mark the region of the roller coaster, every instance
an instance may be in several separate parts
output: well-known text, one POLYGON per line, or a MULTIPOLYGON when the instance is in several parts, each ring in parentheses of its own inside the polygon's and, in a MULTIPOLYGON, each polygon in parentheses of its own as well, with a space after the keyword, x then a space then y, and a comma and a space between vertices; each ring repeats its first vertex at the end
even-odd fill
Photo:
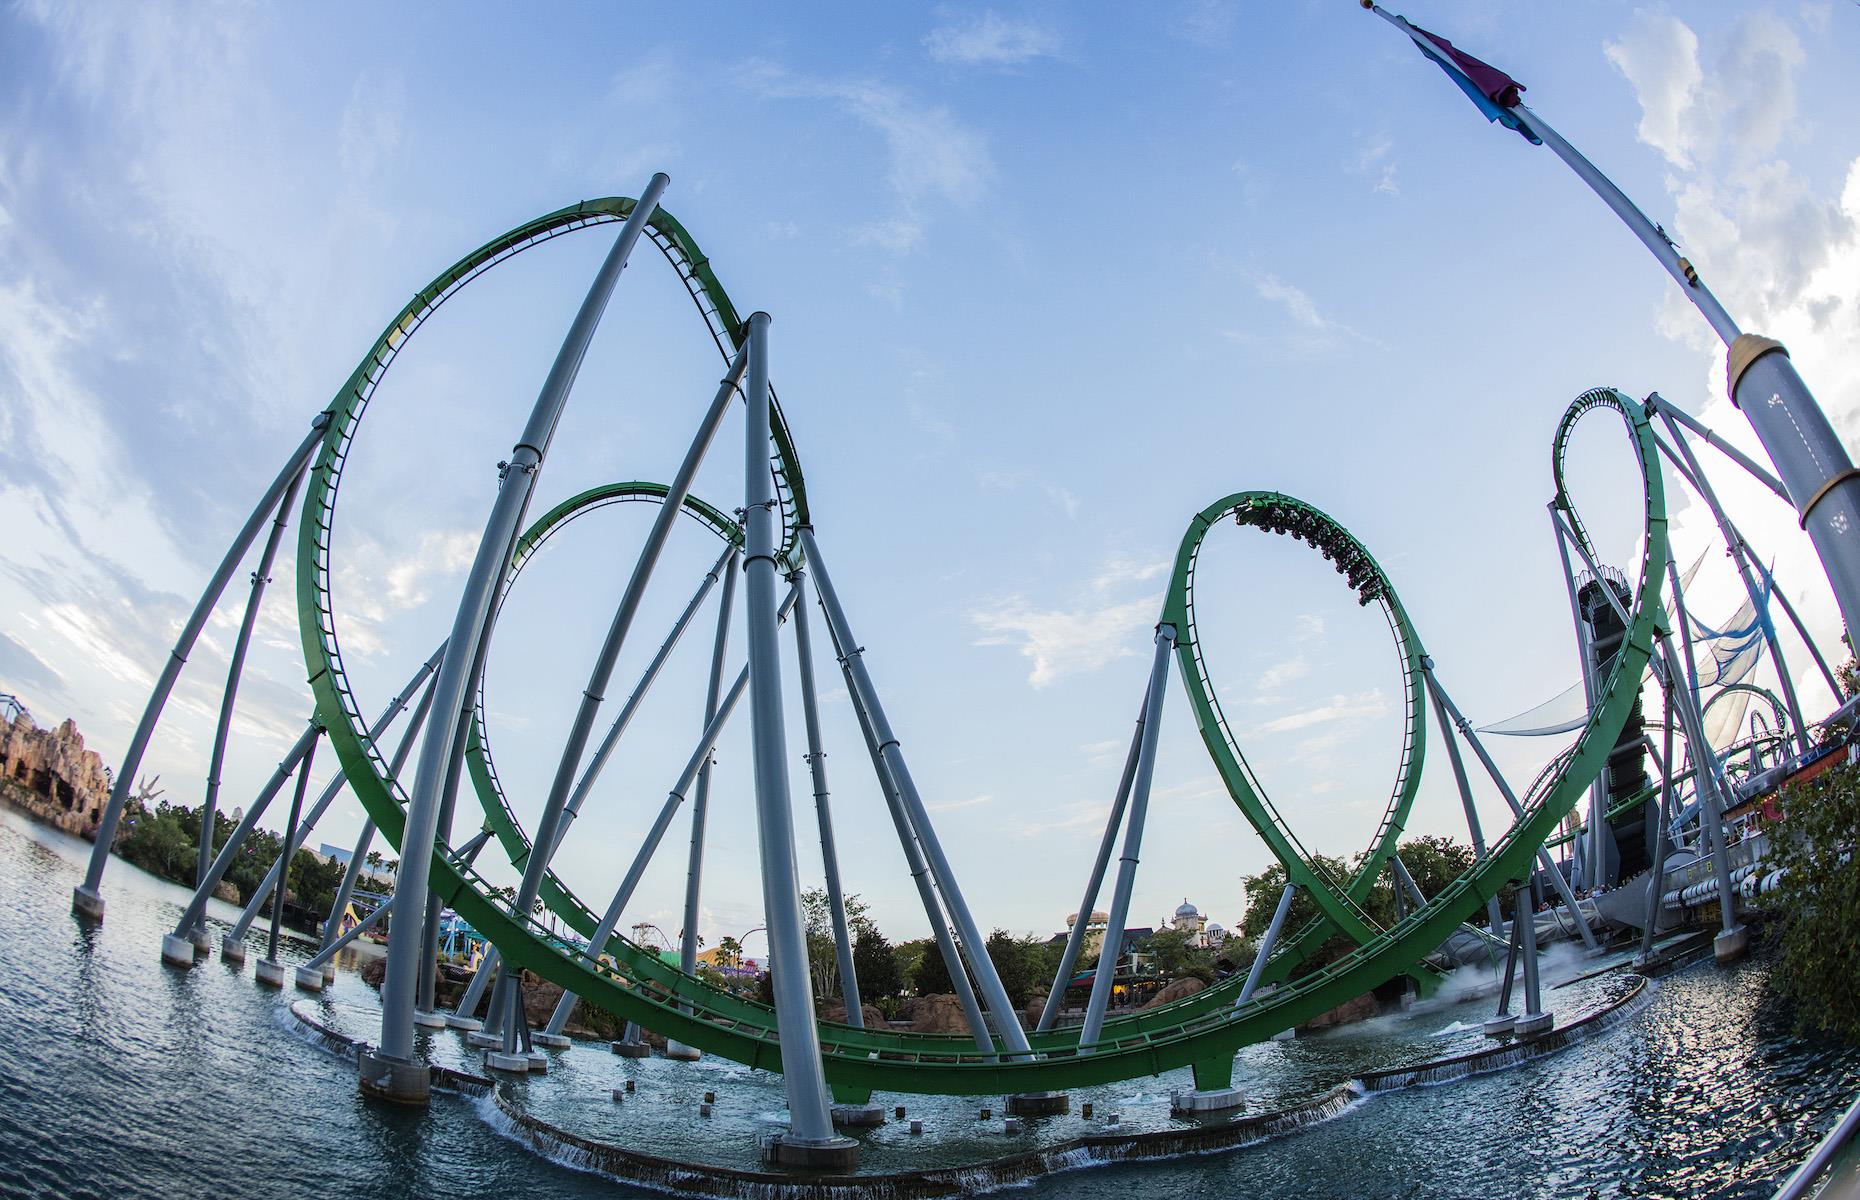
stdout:
MULTIPOLYGON (((659 204, 663 175, 641 196, 587 200, 520 225, 448 266, 393 318, 280 471, 225 556, 179 639, 120 769, 77 909, 101 919, 100 878, 129 787, 171 690, 205 622, 269 521, 223 697, 207 801, 214 803, 241 667, 281 535, 296 508, 296 608, 313 708, 299 739, 213 859, 202 858, 197 892, 162 953, 181 966, 208 952, 205 900, 293 774, 296 780, 283 863, 345 785, 369 816, 333 909, 345 912, 364 856, 377 835, 403 857, 396 892, 357 929, 329 932, 296 983, 318 989, 333 953, 392 911, 381 1045, 361 1057, 364 1092, 423 1102, 429 1073, 413 1054, 413 1025, 453 1026, 485 1045, 490 1068, 524 1070, 534 1044, 559 1044, 574 1005, 586 1002, 669 1038, 679 1054, 707 1053, 785 1075, 792 1128, 769 1149, 775 1162, 844 1163, 853 1143, 834 1132, 881 1092, 1001 1095, 1032 1112, 1063 1101, 1067 1089, 1190 1067, 1196 1090, 1178 1101, 1193 1112, 1235 1105, 1234 1053, 1402 976, 1431 987, 1441 945, 1460 934, 1524 967, 1526 1011, 1506 1028, 1524 1037, 1552 1026, 1536 986, 1536 911, 1552 897, 1591 947, 1597 939, 1571 880, 1598 877, 1605 829, 1651 812, 1643 953, 1661 921, 1663 862, 1684 829, 1716 866, 1725 940, 1739 937, 1721 814, 1747 798, 1725 768, 1741 754, 1757 774, 1798 772, 1823 752, 1799 706, 1768 619, 1769 576, 1713 497, 1686 437, 1721 444, 1672 405, 1601 387, 1572 402, 1553 436, 1551 514, 1585 662, 1576 736, 1526 789, 1514 790, 1446 689, 1390 574, 1340 522, 1305 500, 1271 491, 1235 491, 1196 513, 1177 547, 1127 756, 1078 911, 1093 911, 1120 843, 1108 928, 1123 930, 1136 879, 1170 676, 1177 675, 1201 740, 1234 804, 1286 871, 1286 885, 1251 967, 1184 999, 1131 1013, 1109 1011, 1117 953, 1101 953, 1081 1025, 1058 1025, 1059 1002, 1084 950, 1085 921, 1076 923, 1041 1018, 1024 1030, 995 969, 874 681, 871 659, 824 560, 794 435, 768 379, 768 318, 741 314, 690 233, 659 204), (500 264, 557 237, 618 226, 618 234, 509 461, 452 632, 373 722, 365 720, 342 655, 332 542, 345 467, 385 374, 437 308, 500 264), (1353 871, 1338 877, 1298 838, 1254 771, 1218 696, 1198 627, 1197 567, 1211 529, 1225 522, 1294 539, 1329 561, 1360 604, 1381 610, 1402 668, 1404 733, 1399 765, 1376 829, 1353 871), (634 245, 653 244, 686 288, 726 368, 672 481, 618 481, 568 498, 524 526, 525 512, 580 359, 634 245), (483 667, 501 606, 530 563, 573 523, 621 504, 655 509, 534 830, 525 828, 494 766, 483 667), (853 702, 878 787, 966 1019, 966 1035, 864 1028, 832 831, 809 613, 810 595, 823 617, 828 651, 853 702), (720 585, 704 727, 611 900, 597 908, 572 891, 549 866, 671 653, 720 585), (775 999, 763 1004, 706 981, 692 963, 713 745, 746 697, 755 748, 756 805, 775 999), (1701 690, 1695 652, 1714 630, 1693 631, 1667 535, 1667 466, 1711 505, 1756 611, 1785 695, 1735 679, 1701 690), (791 634, 847 1020, 816 1020, 800 920, 778 637, 791 634), (1605 567, 1564 481, 1573 428, 1593 414, 1617 421, 1638 468, 1639 560, 1628 574, 1605 567), (681 520, 716 538, 717 555, 591 756, 595 717, 665 543, 681 520), (1447 755, 1476 855, 1471 868, 1431 896, 1422 894, 1398 854, 1429 748, 1431 711, 1435 753, 1447 755), (622 934, 620 921, 663 838, 683 809, 692 812, 683 962, 673 964, 622 934), (433 971, 441 908, 451 908, 493 945, 457 1012, 438 1012, 433 971), (693 495, 692 483, 725 414, 741 401, 746 420, 741 507, 693 495), (564 999, 545 1028, 531 1032, 522 1016, 519 970, 561 985, 564 999), (1467 750, 1507 802, 1510 824, 1487 831, 1473 802, 1467 750), (1705 723, 1721 703, 1738 711, 1755 695, 1750 737, 1714 745, 1705 723), (341 775, 304 811, 310 759, 327 737, 341 775), (475 862, 493 845, 523 878, 516 890, 493 888, 475 862), (453 841, 454 804, 467 787, 482 811, 470 838, 453 841), (1385 877, 1403 899, 1397 920, 1377 920, 1366 903, 1385 877), (747 665, 728 676, 728 641, 738 607, 747 630, 747 665), (1659 776, 1620 782, 1623 748, 1655 758, 1659 776), (1317 914, 1295 930, 1285 927, 1295 894, 1309 896, 1317 914), (1640 718, 1649 679, 1665 699, 1657 728, 1640 718), (1549 854, 1559 847, 1590 851, 1572 870, 1549 854), (398 747, 386 749, 388 731, 412 707, 398 747), (1613 634, 1604 654, 1589 642, 1605 624, 1613 634), (494 979, 487 1023, 473 1016, 494 979)), ((220 946, 236 962, 277 871, 220 946)), ((259 974, 281 987, 273 912, 273 940, 259 974)))

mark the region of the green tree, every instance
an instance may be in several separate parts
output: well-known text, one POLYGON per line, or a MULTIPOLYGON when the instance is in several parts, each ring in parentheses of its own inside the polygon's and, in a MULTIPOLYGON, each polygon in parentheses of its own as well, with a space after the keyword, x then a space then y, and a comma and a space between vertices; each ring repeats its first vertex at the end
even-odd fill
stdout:
POLYGON ((1015 937, 1000 928, 990 934, 985 946, 1013 1006, 1017 1009, 1024 1007, 1031 995, 1047 986, 1057 965, 1055 960, 1049 968, 1044 945, 1032 937, 1015 937))
POLYGON ((1844 763, 1812 781, 1788 788, 1780 796, 1784 819, 1772 828, 1773 852, 1770 862, 1783 873, 1768 905, 1776 914, 1783 967, 1769 978, 1794 999, 1802 1028, 1825 1031, 1860 1043, 1860 990, 1853 985, 1860 976, 1860 941, 1853 932, 1860 924, 1860 839, 1860 768, 1844 763))
POLYGON ((921 953, 910 979, 911 990, 917 996, 948 994, 955 992, 952 979, 939 947, 932 940, 921 953))
POLYGON ((738 939, 726 935, 719 940, 717 947, 717 959, 720 966, 735 967, 740 962, 742 947, 738 939))
POLYGON ((876 926, 869 926, 859 932, 853 946, 853 960, 862 1000, 873 1003, 894 999, 903 989, 904 982, 896 951, 876 926))
POLYGON ((1184 930, 1163 927, 1152 934, 1146 949, 1158 974, 1170 978, 1196 977, 1210 983, 1214 977, 1212 956, 1205 948, 1195 945, 1192 934, 1184 930))
MULTIPOLYGON (((836 944, 833 934, 831 908, 828 894, 824 888, 805 890, 801 896, 809 962, 815 997, 829 998, 841 994, 836 944)), ((857 893, 842 896, 849 935, 855 938, 862 932, 873 928, 867 906, 857 893)))

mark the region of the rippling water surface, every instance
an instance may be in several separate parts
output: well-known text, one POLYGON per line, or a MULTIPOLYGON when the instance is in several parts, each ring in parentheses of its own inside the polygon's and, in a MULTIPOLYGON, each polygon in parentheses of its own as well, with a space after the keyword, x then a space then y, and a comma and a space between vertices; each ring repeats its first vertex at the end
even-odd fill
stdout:
MULTIPOLYGON (((424 1116, 362 1102, 350 1068, 300 1035, 281 998, 214 959, 184 973, 162 967, 157 946, 185 903, 185 893, 116 861, 106 877, 107 923, 84 929, 67 909, 89 846, 0 811, 0 1195, 77 1197, 292 1197, 321 1192, 357 1196, 645 1196, 655 1194, 553 1164, 492 1133, 470 1102, 441 1096, 424 1116)), ((1053 1177, 1018 1193, 1095 1200, 1149 1193, 1189 1196, 1765 1196, 1832 1124, 1860 1084, 1860 1053, 1793 1037, 1786 1012, 1766 994, 1762 963, 1722 972, 1705 963, 1663 980, 1639 1015, 1600 1037, 1529 1065, 1460 1082, 1375 1096, 1329 1122, 1244 1150, 1164 1163, 1100 1168, 1053 1177)), ((552 1073, 509 1087, 512 1103, 573 1131, 653 1153, 738 1166, 751 1165, 753 1132, 783 1121, 779 1080, 715 1058, 692 1065, 621 1059, 581 1044, 553 1058, 552 1073), (607 1098, 611 1087, 631 1076, 640 1090, 623 1106, 607 1098), (700 1121, 694 1107, 704 1090, 717 1092, 717 1116, 700 1121)), ((1473 1027, 1490 1001, 1438 1004, 1311 1038, 1247 1048, 1235 1073, 1263 1109, 1314 1095, 1356 1071, 1463 1052, 1485 1045, 1473 1027)), ((896 1123, 866 1135, 864 1170, 974 1161, 1104 1129, 1075 1115, 1079 1100, 1122 1115, 1124 1128, 1168 1128, 1167 1096, 1185 1073, 1074 1092, 1075 1114, 1031 1123, 1018 1139, 999 1133, 998 1100, 876 1096, 926 1119, 930 1135, 913 1139, 896 1123), (998 1108, 993 1126, 976 1120, 980 1104, 998 1108)), ((375 994, 348 971, 317 1005, 321 1019, 364 1036, 373 1033, 375 994)), ((1607 1004, 1623 984, 1610 975, 1551 991, 1550 1002, 1564 1021, 1607 1004)), ((435 1060, 467 1067, 475 1061, 452 1033, 422 1034, 435 1060)))

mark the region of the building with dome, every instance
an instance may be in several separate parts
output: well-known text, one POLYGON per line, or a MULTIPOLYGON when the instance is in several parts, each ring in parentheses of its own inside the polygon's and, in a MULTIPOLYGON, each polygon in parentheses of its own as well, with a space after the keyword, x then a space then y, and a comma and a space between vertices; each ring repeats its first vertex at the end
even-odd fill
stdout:
POLYGON ((1195 944, 1205 946, 1207 941, 1208 918, 1193 904, 1185 898, 1182 903, 1176 910, 1173 917, 1168 923, 1173 929, 1188 935, 1195 944))

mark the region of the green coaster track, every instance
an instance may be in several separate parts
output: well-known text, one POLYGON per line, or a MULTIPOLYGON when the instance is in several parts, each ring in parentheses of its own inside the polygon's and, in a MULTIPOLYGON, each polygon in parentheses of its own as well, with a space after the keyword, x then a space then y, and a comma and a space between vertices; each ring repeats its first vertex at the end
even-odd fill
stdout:
MULTIPOLYGON (((1636 698, 1661 617, 1661 587, 1667 560, 1665 503, 1647 415, 1619 393, 1603 390, 1579 399, 1558 434, 1556 470, 1561 499, 1561 456, 1576 410, 1605 404, 1623 416, 1642 471, 1645 540, 1627 639, 1576 742, 1525 797, 1523 815, 1459 878, 1395 924, 1379 926, 1361 906, 1396 845, 1418 785, 1425 746, 1421 643, 1382 568, 1342 526, 1309 504, 1270 492, 1236 492, 1197 514, 1181 542, 1161 619, 1179 629, 1177 653, 1196 724, 1234 803, 1320 909, 1320 917, 1280 943, 1266 977, 1279 985, 1237 1007, 1235 979, 1171 1005, 1111 1019, 1097 1045, 1081 1051, 1076 1028, 1030 1034, 1032 1057, 980 1051, 968 1037, 863 1029, 821 1021, 819 1038, 827 1079, 842 1100, 884 1091, 978 1095, 1061 1090, 1192 1066, 1200 1088, 1227 1084, 1234 1053, 1403 974, 1421 973, 1424 959, 1464 922, 1530 872, 1533 858, 1600 772, 1636 698), (1382 606, 1403 662, 1408 715, 1401 763, 1388 806, 1361 868, 1348 880, 1331 879, 1317 868, 1259 785, 1219 705, 1195 631, 1195 568, 1208 529, 1227 518, 1308 540, 1346 574, 1362 601, 1382 606), (1339 932, 1352 943, 1345 956, 1293 978, 1293 972, 1339 932)), ((407 794, 368 735, 343 665, 331 592, 331 543, 343 467, 368 405, 389 365, 428 316, 465 283, 527 248, 574 230, 626 218, 633 200, 610 198, 574 205, 525 224, 465 256, 414 297, 388 327, 339 392, 305 493, 298 542, 298 603, 303 644, 317 707, 350 784, 380 831, 414 869, 402 841, 407 794)), ((554 935, 529 913, 511 913, 481 874, 448 847, 434 847, 428 876, 439 897, 497 946, 506 964, 541 976, 616 1014, 685 1044, 760 1069, 781 1070, 774 1010, 691 978, 620 935, 593 949, 554 935)), ((703 254, 682 226, 660 209, 646 233, 679 273, 726 360, 736 350, 745 327, 703 254)), ((471 723, 471 777, 488 825, 513 863, 523 862, 531 849, 492 768, 480 712, 471 723)), ((517 544, 507 580, 565 523, 608 504, 662 500, 660 485, 624 482, 574 496, 540 518, 517 544)), ((810 519, 795 443, 773 403, 771 465, 777 479, 787 566, 798 566, 797 533, 810 519)), ((541 892, 548 910, 583 940, 596 928, 596 915, 552 874, 541 892)), ((701 501, 687 500, 686 510, 720 538, 738 538, 734 522, 701 501)))

